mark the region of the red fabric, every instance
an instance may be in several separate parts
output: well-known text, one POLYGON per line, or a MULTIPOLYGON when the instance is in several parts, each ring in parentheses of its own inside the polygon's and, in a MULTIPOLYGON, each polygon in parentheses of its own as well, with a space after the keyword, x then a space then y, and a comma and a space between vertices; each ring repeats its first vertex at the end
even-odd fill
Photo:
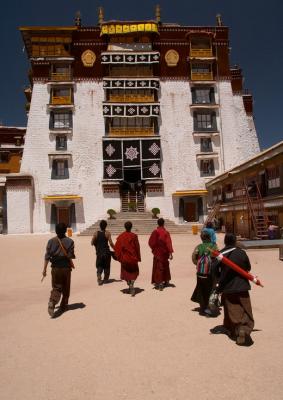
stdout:
POLYGON ((131 232, 124 232, 118 236, 115 246, 115 253, 117 258, 121 263, 121 279, 128 281, 131 280, 135 280, 139 274, 138 261, 141 261, 140 247, 137 235, 131 232))
POLYGON ((152 233, 149 239, 148 243, 151 249, 154 256, 153 262, 152 279, 152 283, 159 284, 163 282, 170 281, 171 279, 169 264, 169 256, 173 251, 172 243, 170 235, 168 231, 163 227, 157 227, 152 233))

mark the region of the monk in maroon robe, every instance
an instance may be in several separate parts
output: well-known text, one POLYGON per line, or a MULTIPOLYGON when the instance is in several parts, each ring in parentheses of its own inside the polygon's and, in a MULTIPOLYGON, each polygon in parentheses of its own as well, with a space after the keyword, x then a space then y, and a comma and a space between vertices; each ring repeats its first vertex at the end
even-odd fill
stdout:
POLYGON ((134 283, 138 276, 139 272, 138 262, 141 261, 140 247, 137 235, 131 232, 132 226, 132 222, 128 221, 124 224, 126 231, 119 235, 116 242, 115 247, 115 254, 118 260, 121 264, 121 279, 127 281, 127 282, 131 296, 135 296, 135 292, 134 283))
POLYGON ((169 259, 172 260, 173 256, 172 255, 173 251, 171 238, 169 233, 164 227, 165 222, 163 218, 159 218, 157 222, 158 226, 152 233, 149 240, 148 244, 152 250, 153 256, 152 284, 155 284, 155 287, 160 290, 163 290, 164 284, 166 287, 171 279, 169 264, 169 259))

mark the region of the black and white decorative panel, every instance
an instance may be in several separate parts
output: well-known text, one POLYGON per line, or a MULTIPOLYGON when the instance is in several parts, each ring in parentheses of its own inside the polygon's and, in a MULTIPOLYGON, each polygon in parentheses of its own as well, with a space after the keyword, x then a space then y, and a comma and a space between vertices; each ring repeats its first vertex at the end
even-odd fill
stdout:
POLYGON ((161 150, 160 139, 155 139, 157 140, 143 140, 142 143, 142 158, 143 160, 152 159, 160 159, 161 155, 161 150))
POLYGON ((127 54, 124 53, 113 52, 109 53, 101 53, 101 63, 104 64, 144 64, 159 63, 160 57, 160 53, 158 52, 150 52, 136 53, 132 52, 127 54))
POLYGON ((154 117, 158 117, 160 112, 160 107, 159 103, 153 103, 149 104, 147 103, 136 105, 138 104, 128 104, 126 105, 122 103, 104 103, 103 108, 103 117, 112 117, 116 116, 127 117, 137 117, 135 116, 146 117, 150 116, 154 117))
POLYGON ((122 156, 121 141, 113 140, 106 140, 108 141, 103 141, 103 160, 122 160, 122 156))
POLYGON ((123 174, 122 161, 104 161, 104 179, 117 179, 122 180, 123 178, 123 174))
POLYGON ((160 83, 159 79, 152 79, 148 78, 140 79, 135 78, 131 79, 122 79, 124 78, 118 79, 104 78, 103 81, 103 85, 104 89, 147 89, 145 88, 152 89, 159 89, 160 83))
POLYGON ((160 178, 161 176, 161 165, 160 160, 143 160, 142 163, 142 177, 143 179, 154 178, 160 178))
POLYGON ((140 166, 141 156, 140 145, 140 141, 138 140, 132 140, 130 141, 123 141, 123 165, 126 166, 140 166))

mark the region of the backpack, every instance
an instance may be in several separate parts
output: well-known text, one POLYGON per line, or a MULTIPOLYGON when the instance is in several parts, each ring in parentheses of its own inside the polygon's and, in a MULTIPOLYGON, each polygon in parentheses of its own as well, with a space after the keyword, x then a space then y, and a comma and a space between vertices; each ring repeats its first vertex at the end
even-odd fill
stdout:
POLYGON ((212 263, 211 254, 204 244, 201 244, 199 247, 199 254, 196 267, 196 271, 198 275, 207 275, 211 274, 212 267, 212 263))

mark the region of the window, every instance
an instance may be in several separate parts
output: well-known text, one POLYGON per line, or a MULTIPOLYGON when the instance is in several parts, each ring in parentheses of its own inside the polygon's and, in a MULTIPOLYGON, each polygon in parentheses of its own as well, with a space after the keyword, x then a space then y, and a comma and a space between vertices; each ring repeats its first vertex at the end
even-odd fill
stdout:
POLYGON ((68 161, 66 160, 53 160, 52 166, 52 170, 51 179, 67 179, 69 178, 68 161))
POLYGON ((54 97, 69 97, 71 93, 71 89, 69 88, 61 88, 59 89, 54 89, 52 90, 53 96, 54 97))
POLYGON ((267 169, 268 187, 268 189, 280 188, 280 179, 279 166, 267 169))
POLYGON ((191 48, 194 49, 209 49, 211 46, 211 42, 209 38, 192 38, 191 41, 191 48))
POLYGON ((117 117, 112 119, 112 127, 125 127, 123 128, 132 127, 150 127, 152 126, 151 122, 151 118, 142 117, 124 118, 119 118, 117 117))
POLYGON ((207 73, 211 72, 211 64, 203 63, 194 63, 191 65, 192 73, 207 73))
POLYGON ((72 113, 68 112, 52 112, 50 115, 50 129, 70 129, 72 126, 72 113))
POLYGON ((197 131, 213 131, 217 130, 216 121, 216 114, 213 112, 195 112, 194 115, 194 130, 197 131))
POLYGON ((213 104, 215 103, 214 88, 208 88, 194 87, 196 88, 192 88, 192 100, 193 104, 213 104))
POLYGON ((66 136, 56 136, 56 150, 67 150, 67 140, 66 136))
POLYGON ((0 152, 0 163, 8 163, 9 161, 9 153, 7 152, 0 152))
POLYGON ((201 170, 201 176, 204 177, 209 176, 213 176, 215 175, 214 166, 214 161, 212 160, 201 160, 200 168, 201 170))
POLYGON ((212 147, 212 143, 210 138, 201 138, 201 152, 211 152, 213 151, 212 147))

